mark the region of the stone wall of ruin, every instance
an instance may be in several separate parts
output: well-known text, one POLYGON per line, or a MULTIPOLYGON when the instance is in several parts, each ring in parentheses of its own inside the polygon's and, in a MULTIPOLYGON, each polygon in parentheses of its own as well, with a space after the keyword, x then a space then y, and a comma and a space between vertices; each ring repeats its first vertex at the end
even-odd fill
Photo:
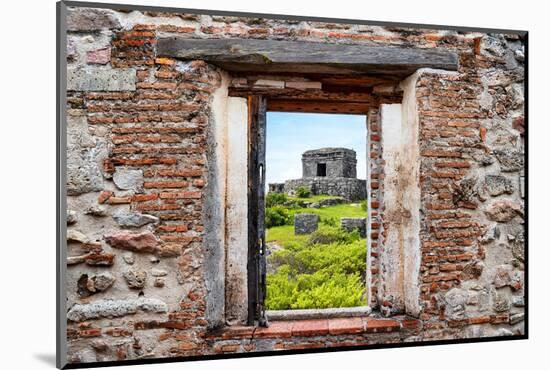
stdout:
POLYGON ((301 187, 304 187, 311 190, 312 194, 322 194, 336 196, 340 196, 348 200, 357 201, 366 199, 366 181, 357 178, 337 177, 310 177, 306 178, 287 180, 284 184, 284 192, 290 194, 295 194, 297 189, 301 187))
POLYGON ((67 181, 68 201, 67 320, 68 362, 86 362, 304 348, 440 339, 471 338, 520 334, 524 331, 523 118, 523 41, 517 36, 300 21, 80 8, 68 9, 67 60, 67 181), (392 297, 377 294, 384 282, 379 257, 384 251, 384 236, 400 223, 380 205, 384 172, 377 111, 369 112, 370 144, 370 251, 371 303, 390 319, 319 320, 277 324, 256 337, 249 327, 225 327, 213 318, 225 311, 212 303, 212 255, 223 254, 223 237, 213 235, 208 222, 223 222, 218 204, 212 204, 212 194, 220 191, 219 159, 212 152, 219 143, 213 141, 215 94, 223 89, 225 72, 202 61, 181 61, 156 56, 156 38, 171 35, 199 38, 248 38, 298 40, 319 42, 448 48, 458 53, 461 61, 458 72, 420 71, 415 84, 419 123, 421 214, 398 217, 416 217, 420 220, 421 264, 418 279, 420 313, 414 319, 394 315, 392 297))

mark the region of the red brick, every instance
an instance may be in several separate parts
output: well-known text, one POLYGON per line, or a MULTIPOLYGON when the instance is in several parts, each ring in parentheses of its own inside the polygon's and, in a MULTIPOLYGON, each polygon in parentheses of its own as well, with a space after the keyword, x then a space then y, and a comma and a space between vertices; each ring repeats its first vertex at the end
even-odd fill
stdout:
POLYGON ((420 320, 412 319, 403 319, 402 321, 401 319, 401 324, 402 328, 407 329, 417 329, 421 327, 421 322, 420 320))
POLYGON ((483 324, 490 323, 491 321, 491 316, 481 316, 479 317, 473 317, 468 319, 468 323, 471 324, 483 324))
POLYGON ((294 324, 292 328, 292 336, 309 336, 324 335, 328 334, 329 329, 328 328, 328 320, 324 319, 317 320, 297 320, 294 324))
POLYGON ((353 334, 362 333, 364 330, 364 324, 362 319, 358 317, 354 317, 356 318, 352 318, 330 319, 328 320, 329 334, 334 335, 349 334, 353 334))
POLYGON ((113 197, 113 192, 111 191, 101 191, 98 198, 98 203, 101 204, 105 203, 112 195, 113 197))
POLYGON ((130 197, 120 197, 112 196, 108 199, 108 203, 111 204, 127 204, 131 203, 132 198, 130 197))
POLYGON ((183 192, 164 192, 160 193, 160 198, 163 199, 200 199, 202 195, 201 192, 197 191, 185 191, 183 192))
POLYGON ((151 194, 137 194, 132 197, 132 201, 135 202, 142 202, 154 200, 158 199, 158 193, 153 193, 151 194))
POLYGON ((376 319, 365 319, 366 323, 366 333, 377 333, 390 332, 399 331, 401 326, 399 322, 394 320, 376 319))
POLYGON ((461 153, 456 151, 438 150, 425 150, 421 152, 422 157, 423 156, 432 157, 461 157, 462 155, 461 153))
POLYGON ((92 329, 82 330, 78 331, 78 335, 81 337, 97 337, 101 336, 101 329, 99 328, 94 328, 92 329))
POLYGON ((155 64, 171 66, 175 65, 176 61, 176 60, 169 58, 161 57, 159 57, 155 59, 155 64))
POLYGON ((470 168, 471 166, 469 162, 463 161, 453 161, 449 162, 436 162, 435 165, 437 167, 442 167, 461 168, 470 168))
MULTIPOLYGON (((181 188, 186 187, 190 184, 189 183, 185 181, 166 181, 162 182, 145 182, 144 185, 145 188, 181 188)), ((162 192, 161 195, 163 194, 162 192)))
POLYGON ((292 328, 295 321, 272 321, 267 328, 263 327, 259 327, 254 334, 254 338, 286 338, 291 337, 292 333, 292 328))
POLYGON ((178 349, 185 351, 190 350, 192 350, 198 348, 198 346, 196 343, 190 342, 182 342, 178 344, 178 349))

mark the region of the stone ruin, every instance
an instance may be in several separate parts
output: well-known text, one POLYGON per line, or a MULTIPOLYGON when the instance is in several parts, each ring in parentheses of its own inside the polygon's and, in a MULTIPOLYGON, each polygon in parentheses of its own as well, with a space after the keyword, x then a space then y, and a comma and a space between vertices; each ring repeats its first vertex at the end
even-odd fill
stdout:
POLYGON ((366 180, 357 179, 356 168, 356 153, 354 150, 345 148, 320 148, 322 149, 308 150, 302 154, 302 179, 297 179, 287 180, 284 184, 280 183, 273 183, 269 184, 269 192, 284 192, 288 194, 294 194, 299 187, 305 187, 309 189, 313 195, 325 194, 335 196, 341 196, 347 200, 354 201, 366 199, 366 180))
MULTIPOLYGON (((71 364, 263 352, 364 345, 524 335, 526 331, 525 241, 524 144, 528 121, 524 121, 524 35, 513 33, 458 32, 453 30, 411 29, 355 24, 335 31, 330 23, 247 17, 232 17, 73 7, 58 2, 65 25, 67 92, 62 97, 67 129, 67 232, 60 235, 61 257, 66 259, 65 307, 60 311, 60 334, 67 346, 57 357, 71 364), (366 279, 370 317, 272 322, 270 328, 248 326, 248 280, 247 137, 248 96, 260 92, 270 97, 270 109, 332 112, 340 107, 368 116, 368 181, 355 179, 355 153, 346 149, 324 150, 304 153, 304 178, 283 183, 284 192, 294 186, 309 185, 314 192, 363 198, 368 187, 368 246, 366 279), (240 59, 257 61, 257 49, 272 51, 280 41, 306 50, 328 50, 357 47, 364 58, 379 48, 397 48, 384 63, 400 63, 391 76, 368 73, 342 75, 347 80, 345 90, 314 73, 287 76, 265 70, 258 79, 258 70, 234 73, 227 62, 216 65, 211 58, 181 58, 182 42, 237 43, 255 48, 240 59), (347 104, 351 91, 357 103, 347 104), (455 63, 440 64, 451 55, 455 63)), ((261 64, 257 69, 287 67, 281 63, 261 64)), ((378 63, 372 67, 388 73, 387 65, 378 63)))

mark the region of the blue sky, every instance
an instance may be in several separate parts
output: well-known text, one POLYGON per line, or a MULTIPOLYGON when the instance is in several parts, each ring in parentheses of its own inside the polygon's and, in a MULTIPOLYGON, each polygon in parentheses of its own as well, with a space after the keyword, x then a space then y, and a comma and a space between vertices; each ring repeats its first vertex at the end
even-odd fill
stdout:
POLYGON ((301 161, 301 154, 307 150, 325 147, 343 147, 355 150, 357 154, 357 174, 359 179, 365 179, 366 175, 366 116, 357 115, 303 113, 267 112, 267 121, 266 164, 266 183, 283 182, 288 179, 300 178, 302 170, 301 161))

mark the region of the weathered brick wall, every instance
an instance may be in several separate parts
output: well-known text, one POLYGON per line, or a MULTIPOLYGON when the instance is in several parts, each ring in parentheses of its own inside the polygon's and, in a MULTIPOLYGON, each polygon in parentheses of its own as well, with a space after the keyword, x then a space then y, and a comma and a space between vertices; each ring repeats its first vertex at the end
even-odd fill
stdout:
POLYGON ((475 40, 472 50, 460 44, 461 66, 457 74, 424 73, 417 83, 417 92, 421 130, 421 188, 423 209, 421 287, 422 317, 431 336, 482 336, 500 334, 523 333, 524 299, 524 241, 522 177, 523 167, 523 55, 520 48, 521 42, 516 37, 486 36, 475 40), (463 327, 469 324, 496 324, 469 328, 463 327))
MULTIPOLYGON (((379 257, 383 244, 384 231, 383 214, 383 187, 381 186, 384 175, 384 170, 382 156, 382 148, 380 140, 380 117, 378 109, 373 109, 368 113, 367 120, 368 128, 367 128, 369 156, 368 160, 367 187, 369 193, 368 216, 370 223, 367 227, 369 238, 368 261, 370 262, 367 274, 370 282, 370 297, 369 304, 374 308, 379 308, 380 304, 385 302, 379 302, 379 293, 378 288, 381 283, 379 276, 380 268, 379 257)), ((387 303, 382 305, 382 307, 387 306, 387 303)))
MULTIPOLYGON (((458 338, 516 334, 523 332, 523 204, 520 181, 523 161, 523 45, 516 36, 493 35, 372 26, 149 12, 122 12, 83 8, 69 10, 67 43, 68 79, 67 105, 68 153, 68 282, 67 293, 69 362, 81 362, 192 355, 223 352, 322 347, 343 343, 348 345, 439 338, 458 338), (407 319, 383 323, 383 327, 400 328, 398 335, 393 328, 373 336, 366 321, 340 332, 327 332, 317 326, 306 335, 289 327, 276 338, 234 339, 235 331, 210 332, 206 313, 205 228, 205 198, 214 165, 210 154, 213 92, 221 85, 222 71, 201 61, 186 62, 156 57, 156 40, 161 34, 203 38, 236 37, 449 48, 460 53, 460 68, 457 73, 422 72, 416 86, 420 125, 422 218, 421 223, 422 259, 420 282, 421 321, 411 333, 407 319)), ((380 208, 383 192, 379 186, 383 173, 377 110, 369 112, 370 146, 370 247, 371 305, 384 307, 386 302, 378 302, 377 290, 380 285, 378 257, 383 251, 385 225, 380 208)))

